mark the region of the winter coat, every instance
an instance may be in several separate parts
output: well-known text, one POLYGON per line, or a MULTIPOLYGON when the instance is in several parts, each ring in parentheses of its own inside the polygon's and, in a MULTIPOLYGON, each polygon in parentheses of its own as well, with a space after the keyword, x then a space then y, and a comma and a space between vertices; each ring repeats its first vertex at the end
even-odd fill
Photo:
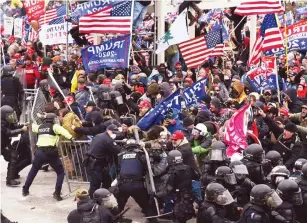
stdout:
MULTIPOLYGON (((93 208, 96 203, 92 200, 90 198, 86 198, 81 200, 77 203, 77 209, 74 210, 70 212, 67 218, 67 222, 70 223, 82 222, 82 218, 83 212, 90 212, 93 208)), ((98 209, 100 214, 100 222, 103 223, 111 223, 114 221, 114 217, 110 212, 109 210, 104 207, 100 205, 98 209)))
POLYGON ((301 124, 297 125, 298 131, 300 138, 301 139, 303 144, 307 146, 307 117, 303 118, 301 115, 301 113, 295 113, 294 115, 293 113, 290 119, 290 120, 297 121, 301 124))
POLYGON ((176 149, 182 153, 183 163, 186 165, 191 167, 195 172, 199 173, 199 172, 194 155, 192 151, 192 149, 189 142, 188 143, 187 139, 184 139, 176 149))
POLYGON ((71 128, 73 124, 75 127, 79 127, 81 126, 81 122, 77 115, 76 115, 72 112, 68 112, 63 118, 62 123, 62 127, 64 127, 73 137, 74 138, 78 139, 79 138, 83 135, 81 134, 79 134, 71 128))
POLYGON ((76 101, 79 105, 82 112, 83 114, 84 112, 84 107, 90 99, 90 93, 88 89, 88 88, 85 87, 84 89, 80 89, 76 91, 75 95, 75 99, 76 101))
POLYGON ((297 113, 301 112, 301 106, 303 105, 303 101, 299 100, 297 97, 297 93, 296 89, 290 88, 285 91, 285 95, 286 93, 290 98, 292 102, 288 104, 290 112, 293 113, 297 113))
POLYGON ((90 121, 95 124, 93 125, 95 126, 85 127, 81 127, 75 128, 75 130, 74 131, 79 134, 86 135, 94 136, 100 133, 103 133, 106 129, 105 125, 104 125, 102 116, 100 112, 99 111, 95 111, 91 113, 90 117, 90 121))
POLYGON ((29 65, 24 67, 24 79, 27 86, 34 86, 36 81, 36 79, 40 79, 40 73, 38 71, 36 66, 32 64, 29 65))

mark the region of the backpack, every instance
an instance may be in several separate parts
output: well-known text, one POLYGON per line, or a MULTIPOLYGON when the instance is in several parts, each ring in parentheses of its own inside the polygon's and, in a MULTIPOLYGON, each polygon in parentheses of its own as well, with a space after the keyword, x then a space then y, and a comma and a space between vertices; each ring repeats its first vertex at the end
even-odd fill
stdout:
POLYGON ((80 222, 85 223, 98 223, 102 222, 99 220, 101 220, 99 210, 99 205, 97 204, 95 204, 92 209, 93 210, 89 211, 83 212, 82 217, 82 221, 80 222))

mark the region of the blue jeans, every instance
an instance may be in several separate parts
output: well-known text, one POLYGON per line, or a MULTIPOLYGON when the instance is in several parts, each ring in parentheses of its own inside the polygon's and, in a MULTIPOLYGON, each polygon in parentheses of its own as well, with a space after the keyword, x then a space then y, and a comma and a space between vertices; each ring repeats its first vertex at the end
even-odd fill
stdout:
POLYGON ((46 152, 39 149, 36 151, 33 163, 30 171, 27 177, 27 179, 23 188, 26 191, 28 191, 32 183, 38 172, 44 163, 49 163, 49 164, 55 171, 57 175, 57 177, 55 189, 57 191, 61 191, 63 182, 64 180, 64 169, 62 163, 60 159, 57 151, 56 148, 52 148, 55 150, 51 152, 50 151, 46 152))
POLYGON ((149 6, 144 6, 140 3, 135 1, 134 3, 133 18, 133 30, 134 30, 142 23, 147 11, 147 7, 149 6))

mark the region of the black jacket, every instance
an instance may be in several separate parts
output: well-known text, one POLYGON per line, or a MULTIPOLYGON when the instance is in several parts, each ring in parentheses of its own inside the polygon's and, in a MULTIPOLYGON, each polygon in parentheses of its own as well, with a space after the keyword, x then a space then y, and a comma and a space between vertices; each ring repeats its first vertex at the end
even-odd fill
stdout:
POLYGON ((1 120, 1 151, 5 149, 6 147, 10 146, 11 142, 11 137, 14 137, 23 132, 23 131, 21 128, 24 126, 14 125, 10 124, 4 120, 1 120))
POLYGON ((188 166, 192 168, 196 173, 200 173, 199 172, 194 155, 192 151, 192 149, 188 141, 186 140, 176 149, 182 153, 183 163, 188 166))
MULTIPOLYGON (((96 204, 94 201, 89 198, 87 198, 80 200, 77 204, 77 209, 74 210, 70 212, 67 218, 68 223, 77 223, 82 222, 82 216, 83 212, 91 211, 95 204, 96 204)), ((113 215, 109 212, 110 211, 102 206, 99 206, 100 220, 101 223, 112 223, 114 219, 113 215)))
POLYGON ((89 155, 94 157, 97 159, 105 159, 106 157, 110 157, 114 155, 116 155, 116 156, 120 153, 121 149, 121 147, 115 143, 115 141, 109 136, 107 132, 106 132, 98 134, 94 137, 90 145, 89 151, 88 153, 89 155))

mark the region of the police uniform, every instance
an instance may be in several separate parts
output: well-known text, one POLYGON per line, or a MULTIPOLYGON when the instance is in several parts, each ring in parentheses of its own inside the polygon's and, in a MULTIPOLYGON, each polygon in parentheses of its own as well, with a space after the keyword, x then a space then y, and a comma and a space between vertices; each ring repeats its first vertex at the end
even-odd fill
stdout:
POLYGON ((144 185, 145 175, 147 167, 145 156, 142 150, 138 149, 135 143, 135 148, 126 151, 119 154, 119 173, 118 186, 119 190, 118 199, 118 203, 119 211, 123 210, 127 201, 129 197, 133 197, 134 199, 142 209, 146 216, 151 216, 155 214, 154 210, 151 206, 151 204, 149 201, 149 195, 144 185))
POLYGON ((249 203, 245 205, 242 216, 239 222, 240 223, 270 223, 270 216, 267 214, 271 211, 270 210, 266 210, 262 207, 258 206, 260 205, 253 204, 249 202, 249 203))
POLYGON ((56 145, 58 141, 60 135, 61 135, 68 139, 72 139, 72 135, 64 128, 57 124, 53 124, 53 120, 45 120, 45 123, 40 125, 32 124, 32 131, 38 134, 37 147, 32 167, 28 175, 27 179, 23 188, 23 193, 25 196, 29 194, 29 189, 35 177, 42 166, 46 162, 50 164, 50 165, 55 171, 57 175, 57 179, 56 183, 54 196, 59 198, 64 178, 64 171, 62 163, 59 157, 56 145))
POLYGON ((214 202, 204 201, 200 206, 198 212, 197 219, 197 223, 216 223, 214 222, 223 223, 231 223, 232 221, 226 217, 232 216, 230 215, 233 213, 227 213, 227 209, 225 207, 215 204, 214 202))
POLYGON ((300 188, 302 192, 303 204, 295 208, 295 209, 297 216, 297 221, 301 223, 302 223, 306 222, 306 218, 307 202, 307 180, 304 176, 300 176, 296 181, 296 182, 300 188))
POLYGON ((266 183, 266 181, 264 175, 263 169, 261 164, 251 160, 245 158, 241 160, 242 162, 247 168, 249 174, 250 180, 256 184, 259 184, 266 183))
POLYGON ((122 148, 111 138, 107 132, 98 134, 94 137, 90 145, 88 156, 89 156, 85 161, 85 165, 88 169, 90 177, 90 183, 89 194, 92 199, 94 191, 100 188, 102 183, 104 188, 108 188, 111 186, 112 180, 109 174, 109 167, 113 162, 113 158, 119 154, 122 148))

